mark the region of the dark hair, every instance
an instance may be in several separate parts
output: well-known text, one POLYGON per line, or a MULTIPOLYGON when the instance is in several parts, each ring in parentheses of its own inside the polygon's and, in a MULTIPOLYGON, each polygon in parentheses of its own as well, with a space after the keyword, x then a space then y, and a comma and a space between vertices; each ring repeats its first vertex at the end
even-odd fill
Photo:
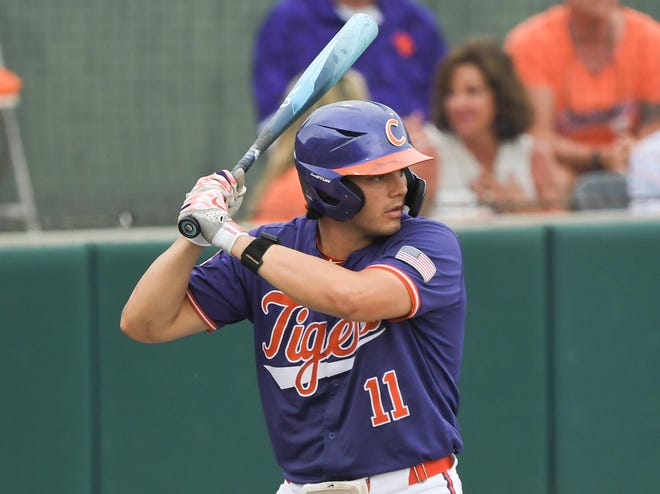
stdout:
POLYGON ((505 53, 497 42, 491 39, 482 38, 468 40, 453 50, 439 65, 436 75, 434 86, 434 92, 433 121, 439 129, 451 131, 444 107, 445 101, 451 90, 451 79, 457 67, 467 64, 473 64, 480 70, 487 84, 493 92, 496 106, 493 127, 498 138, 504 140, 513 138, 525 132, 530 126, 532 122, 532 108, 525 87, 516 72, 511 58, 505 53))

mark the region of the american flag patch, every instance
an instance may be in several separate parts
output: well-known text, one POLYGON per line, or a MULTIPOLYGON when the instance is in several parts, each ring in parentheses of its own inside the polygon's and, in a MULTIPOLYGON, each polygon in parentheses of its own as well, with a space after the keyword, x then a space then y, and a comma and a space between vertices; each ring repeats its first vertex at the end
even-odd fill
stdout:
POLYGON ((412 266, 422 277, 425 282, 427 282, 436 274, 436 267, 428 256, 418 249, 411 246, 403 246, 394 257, 412 266))

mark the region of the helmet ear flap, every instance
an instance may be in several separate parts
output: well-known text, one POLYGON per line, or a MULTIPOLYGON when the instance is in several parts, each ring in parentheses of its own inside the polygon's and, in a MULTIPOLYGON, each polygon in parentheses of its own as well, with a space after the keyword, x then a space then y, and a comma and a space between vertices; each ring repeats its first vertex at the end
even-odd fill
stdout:
POLYGON ((340 181, 342 185, 346 188, 348 192, 354 194, 359 204, 357 208, 353 208, 350 214, 349 218, 353 216, 359 212, 362 208, 364 206, 365 200, 364 194, 360 187, 352 181, 347 179, 344 176, 340 181))
POLYGON ((345 177, 332 181, 306 178, 306 169, 298 165, 301 186, 307 205, 308 210, 314 218, 326 216, 338 221, 345 221, 349 220, 362 209, 365 201, 364 194, 358 185, 345 177))
POLYGON ((416 217, 420 213, 426 193, 426 184, 425 180, 419 177, 407 167, 404 171, 407 184, 407 192, 404 201, 404 205, 408 207, 408 212, 410 216, 416 217))

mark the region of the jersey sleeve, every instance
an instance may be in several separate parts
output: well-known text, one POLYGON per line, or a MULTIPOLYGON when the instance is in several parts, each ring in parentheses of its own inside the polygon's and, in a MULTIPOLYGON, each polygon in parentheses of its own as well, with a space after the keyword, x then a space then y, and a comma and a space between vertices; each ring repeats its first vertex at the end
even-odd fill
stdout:
POLYGON ((211 330, 246 319, 251 319, 251 311, 244 277, 245 273, 237 260, 220 251, 207 261, 194 268, 188 285, 188 297, 194 309, 207 326, 211 330))
POLYGON ((455 233, 448 227, 435 221, 423 220, 406 226, 404 235, 397 235, 395 241, 387 243, 382 256, 379 260, 367 267, 387 270, 396 275, 404 283, 411 297, 412 309, 407 318, 422 315, 427 312, 454 305, 464 298, 463 264, 460 243, 455 233))

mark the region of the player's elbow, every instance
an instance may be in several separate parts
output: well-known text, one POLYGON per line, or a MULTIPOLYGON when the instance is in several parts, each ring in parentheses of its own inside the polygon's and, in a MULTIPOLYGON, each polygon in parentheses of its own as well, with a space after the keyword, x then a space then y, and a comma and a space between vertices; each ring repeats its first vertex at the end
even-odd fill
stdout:
POLYGON ((154 323, 137 317, 131 314, 131 311, 125 308, 122 312, 120 323, 120 328, 123 333, 130 338, 141 343, 157 343, 162 342, 156 336, 159 332, 154 331, 154 323))

